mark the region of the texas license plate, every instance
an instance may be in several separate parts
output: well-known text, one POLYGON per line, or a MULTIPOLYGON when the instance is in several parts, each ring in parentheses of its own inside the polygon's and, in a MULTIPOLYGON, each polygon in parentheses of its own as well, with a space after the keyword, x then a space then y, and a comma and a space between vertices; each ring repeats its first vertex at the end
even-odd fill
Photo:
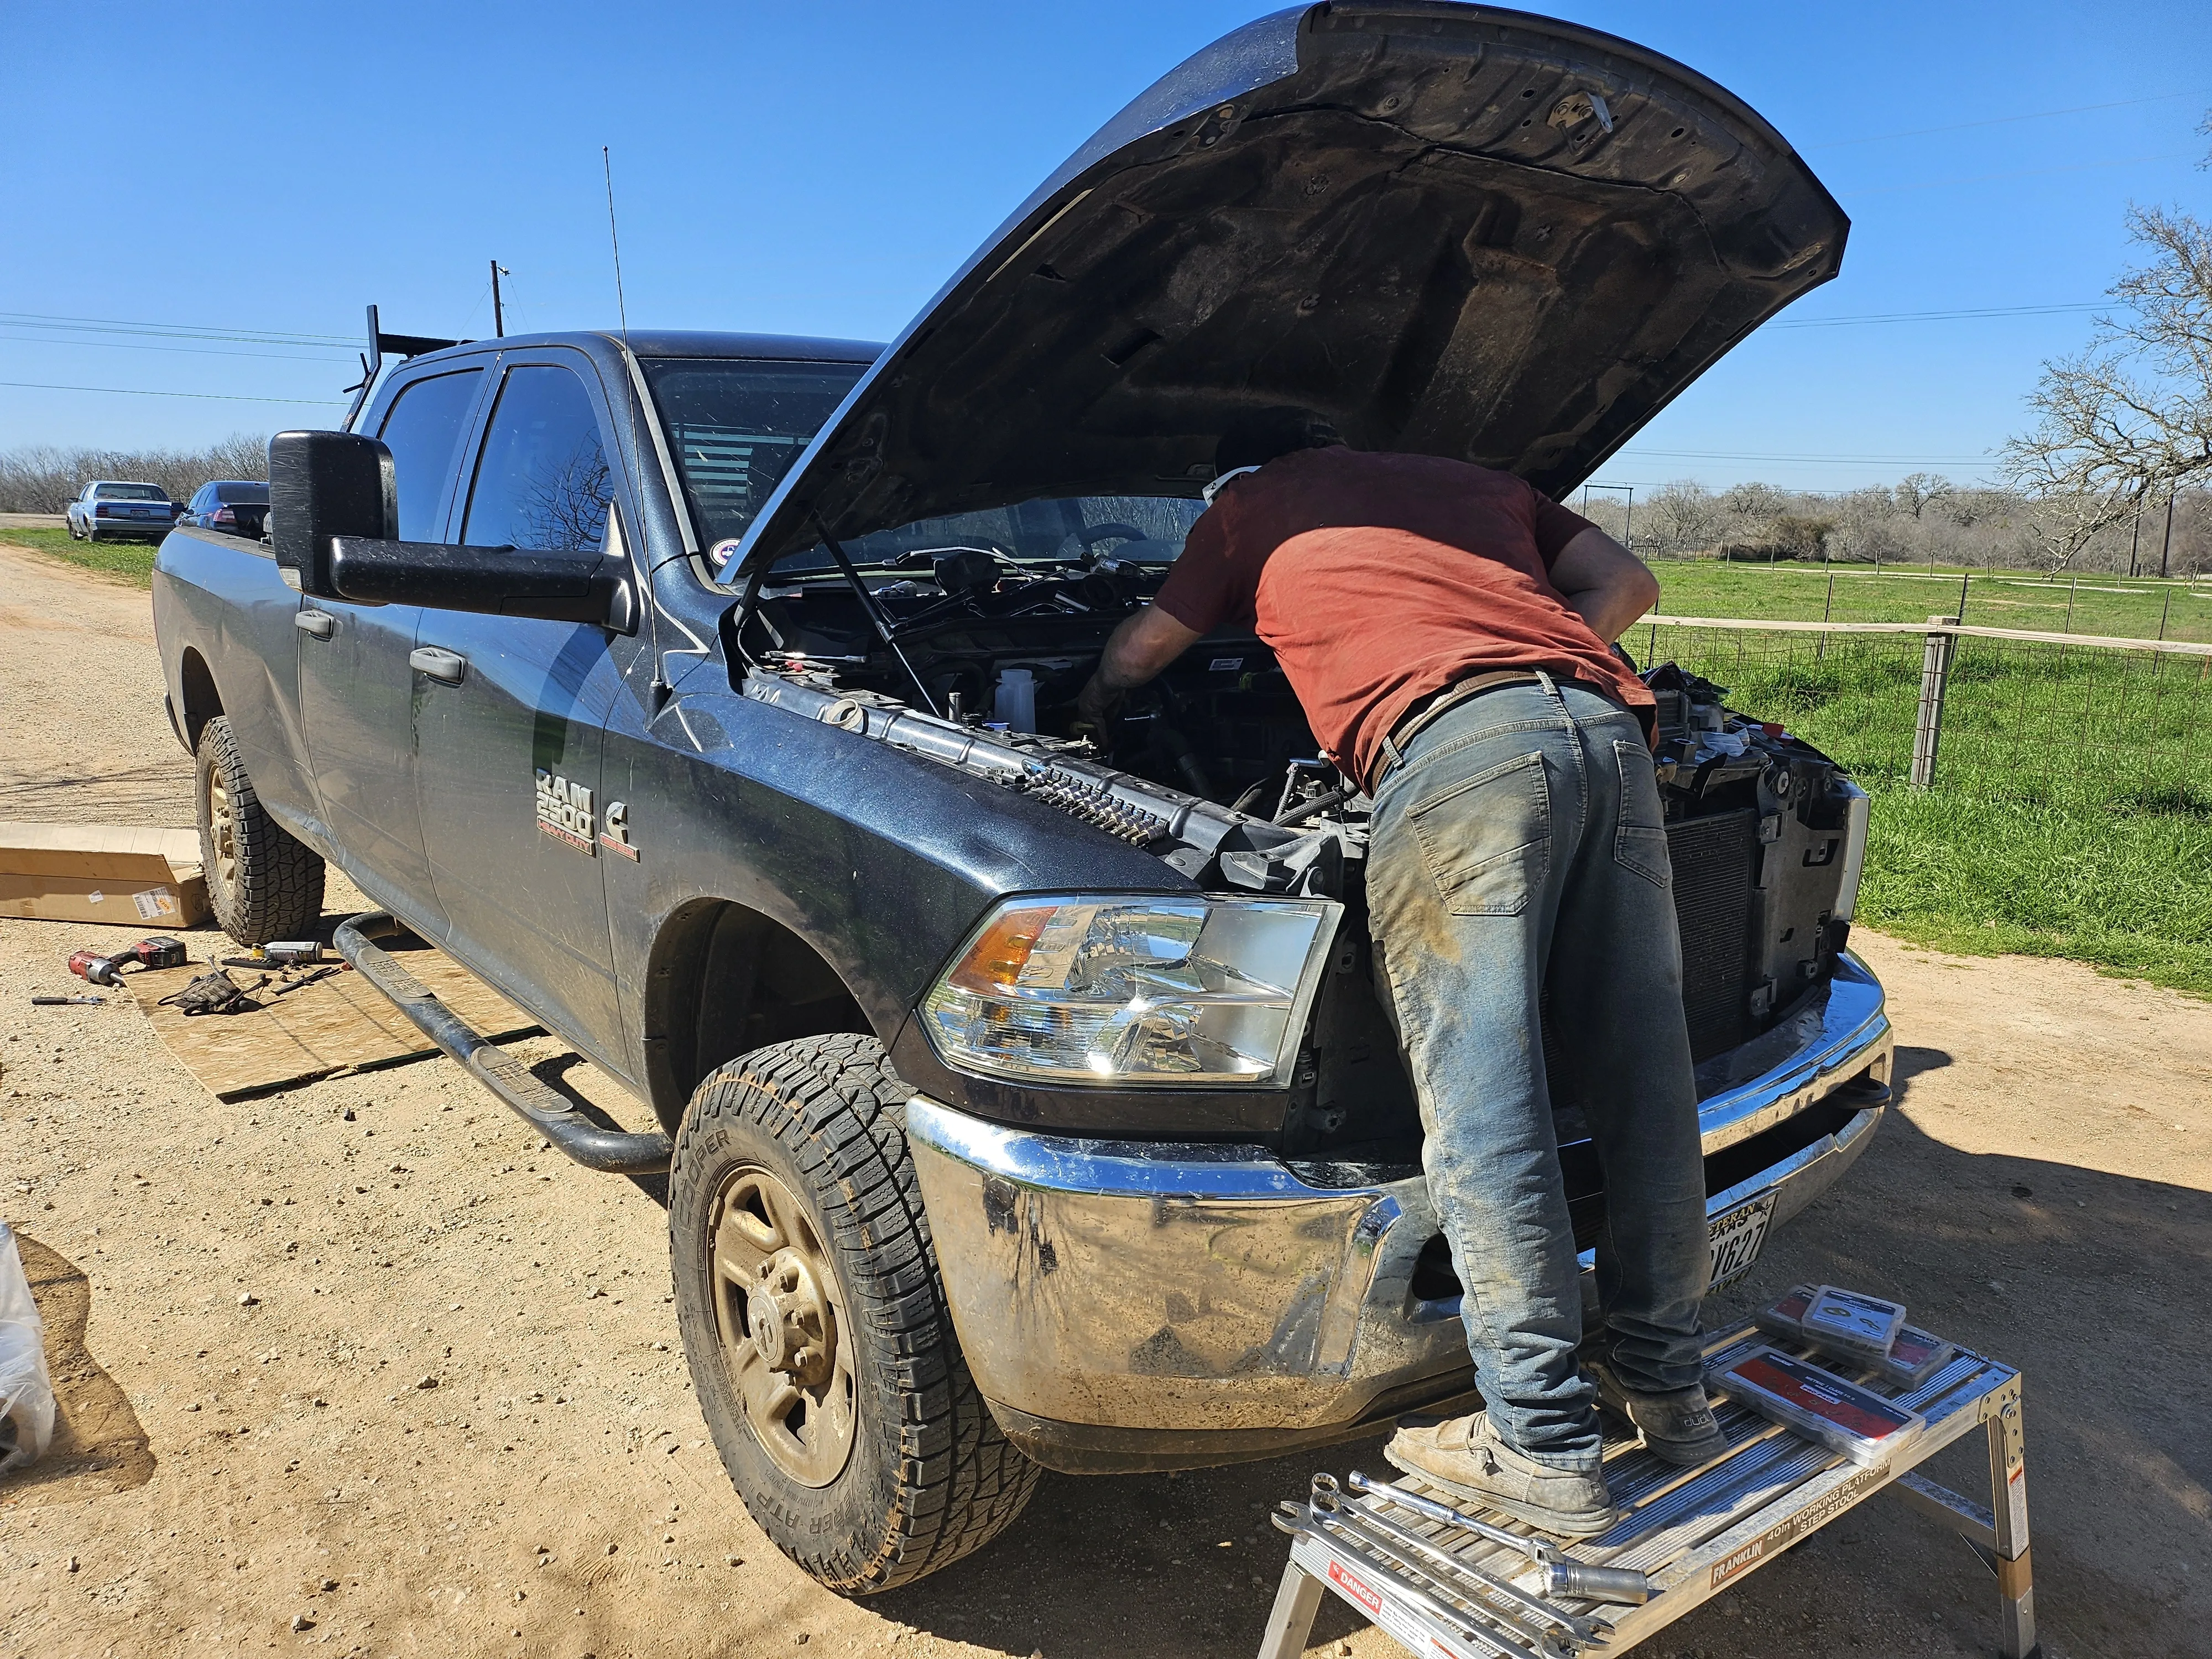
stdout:
POLYGON ((1746 1273, 1758 1259, 1773 1212, 1777 1195, 1770 1192, 1728 1210, 1709 1222, 1711 1266, 1709 1288, 1715 1291, 1746 1273))

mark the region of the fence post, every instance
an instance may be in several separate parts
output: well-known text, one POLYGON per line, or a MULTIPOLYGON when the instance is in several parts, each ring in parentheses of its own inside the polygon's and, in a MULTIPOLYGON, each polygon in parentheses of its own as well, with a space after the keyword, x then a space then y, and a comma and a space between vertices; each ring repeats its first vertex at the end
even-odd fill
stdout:
MULTIPOLYGON (((1949 671, 1956 644, 1955 634, 1931 631, 1925 637, 1923 677, 1916 721, 1909 781, 1913 788, 1930 788, 1934 782, 1949 671)), ((1935 615, 1927 619, 1932 629, 1957 626, 1957 617, 1935 615)))

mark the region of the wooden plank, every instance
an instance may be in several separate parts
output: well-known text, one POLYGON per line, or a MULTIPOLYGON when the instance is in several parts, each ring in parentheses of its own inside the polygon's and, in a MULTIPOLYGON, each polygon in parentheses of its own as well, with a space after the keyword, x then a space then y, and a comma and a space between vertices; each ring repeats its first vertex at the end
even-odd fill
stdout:
MULTIPOLYGON (((275 981, 255 997, 262 1006, 234 1014, 189 1016, 160 1001, 212 966, 198 961, 173 969, 126 975, 125 982, 171 1052, 219 1099, 227 1101, 296 1086, 329 1076, 424 1058, 440 1052, 393 1005, 354 972, 344 968, 278 997, 270 998, 275 981)), ((520 1036, 540 1029, 530 1016, 432 947, 418 946, 392 951, 407 969, 473 1028, 495 1041, 520 1036)), ((251 986, 260 970, 229 969, 240 986, 251 986)))

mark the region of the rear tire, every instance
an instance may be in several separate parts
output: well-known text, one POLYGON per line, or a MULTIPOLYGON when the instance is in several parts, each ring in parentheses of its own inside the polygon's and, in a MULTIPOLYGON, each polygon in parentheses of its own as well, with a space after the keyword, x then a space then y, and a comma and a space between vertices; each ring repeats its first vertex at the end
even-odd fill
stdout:
POLYGON ((720 1067, 695 1091, 677 1140, 668 1191, 676 1310, 695 1390, 727 1474, 756 1522, 786 1554, 823 1586, 844 1595, 869 1595, 911 1583, 982 1547, 1017 1519, 1042 1471, 1006 1440, 975 1388, 953 1329, 905 1136, 902 1109, 908 1093, 874 1038, 840 1033, 770 1045, 720 1067))
POLYGON ((203 864, 210 903, 218 923, 233 939, 248 947, 279 939, 314 938, 320 921, 325 878, 324 860, 270 819, 258 799, 227 718, 219 716, 206 722, 197 746, 196 793, 203 864))

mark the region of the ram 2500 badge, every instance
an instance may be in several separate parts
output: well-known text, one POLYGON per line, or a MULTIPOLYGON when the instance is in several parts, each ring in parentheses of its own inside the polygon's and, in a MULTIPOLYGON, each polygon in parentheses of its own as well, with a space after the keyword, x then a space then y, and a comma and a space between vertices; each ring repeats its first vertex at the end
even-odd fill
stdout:
MULTIPOLYGON (((175 729, 196 756, 213 902, 240 941, 314 927, 327 860, 381 907, 338 930, 347 954, 484 1083, 593 1168, 666 1170, 677 1316, 701 1405, 737 1490, 775 1541, 825 1583, 854 1593, 908 1583, 1012 1525, 1038 1471, 1159 1470, 1281 1454, 1467 1395, 1456 1281, 1426 1200, 1413 1097, 1372 987, 1362 884, 1366 807, 1321 765, 1282 673, 1249 635, 1210 638, 1125 711, 1103 746, 1069 735, 1073 699, 1109 631, 1156 589, 1199 510, 1217 433, 1238 408, 1290 401, 1324 410, 1355 445, 1467 456, 1564 495, 1742 336, 1838 269, 1846 221, 1786 143, 1741 101, 1676 64, 1613 38, 1520 14, 1414 2, 1314 5, 1239 28, 1141 94, 1025 201, 892 346, 710 334, 582 332, 461 343, 375 336, 402 356, 339 431, 282 434, 272 444, 272 545, 180 528, 161 550, 154 597, 175 729), (404 927, 453 955, 633 1090, 653 1127, 628 1130, 572 1110, 420 989, 379 942, 404 927)), ((1830 761, 1784 734, 1728 716, 1713 686, 1662 669, 1662 777, 1700 1084, 1717 1275, 1725 1279, 1864 1150, 1887 1101, 1892 1039, 1878 984, 1845 945, 1864 839, 1865 799, 1830 761)), ((1559 1102, 1559 1142, 1583 1237, 1603 1224, 1604 1185, 1573 1101, 1559 1102)), ((1540 1037, 1575 1041, 1564 997, 1540 1037)))

